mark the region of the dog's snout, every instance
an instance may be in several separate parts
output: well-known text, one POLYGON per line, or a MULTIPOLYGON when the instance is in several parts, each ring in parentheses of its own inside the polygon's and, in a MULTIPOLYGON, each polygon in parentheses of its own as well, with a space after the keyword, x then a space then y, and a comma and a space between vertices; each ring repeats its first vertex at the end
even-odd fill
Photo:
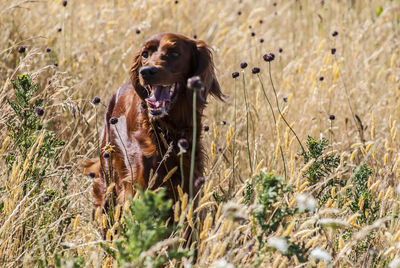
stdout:
POLYGON ((148 78, 152 76, 158 72, 158 68, 154 66, 145 66, 140 69, 140 74, 141 74, 143 78, 148 78))

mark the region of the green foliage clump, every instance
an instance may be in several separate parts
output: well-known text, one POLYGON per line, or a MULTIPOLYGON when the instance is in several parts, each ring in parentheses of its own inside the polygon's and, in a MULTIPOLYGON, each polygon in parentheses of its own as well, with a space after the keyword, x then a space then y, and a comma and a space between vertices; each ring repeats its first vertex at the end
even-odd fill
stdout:
POLYGON ((360 218, 359 216, 360 223, 365 223, 367 219, 366 216, 366 212, 374 214, 379 207, 378 203, 373 207, 372 205, 373 194, 368 188, 368 178, 372 175, 372 170, 365 164, 363 164, 353 171, 353 176, 350 178, 354 186, 354 191, 348 191, 348 197, 352 199, 350 207, 353 212, 360 212, 360 218), (359 205, 361 199, 363 200, 363 205, 361 209, 359 205), (374 207, 377 205, 377 208, 374 207))
MULTIPOLYGON (((47 253, 57 252, 57 247, 52 243, 57 234, 63 235, 64 230, 70 223, 72 216, 64 216, 70 202, 66 197, 67 175, 65 174, 60 175, 64 191, 49 189, 43 192, 43 185, 51 170, 50 165, 58 163, 57 156, 64 143, 56 137, 55 133, 48 129, 50 125, 42 125, 44 111, 42 107, 44 100, 37 94, 39 90, 39 85, 33 83, 32 79, 29 74, 24 74, 19 76, 12 83, 15 93, 15 98, 11 99, 7 98, 7 102, 11 107, 11 112, 7 115, 7 134, 11 142, 4 157, 9 172, 14 168, 20 168, 19 175, 22 182, 22 198, 29 194, 26 204, 30 209, 24 217, 30 219, 19 226, 21 236, 18 241, 27 241, 31 238, 33 242, 19 245, 18 252, 22 253, 29 250, 29 247, 34 247, 38 249, 35 244, 35 237, 43 239, 43 248, 47 247, 53 249, 49 252, 43 249, 44 258, 38 257, 37 261, 42 266, 48 266, 47 253), (57 222, 57 228, 48 228, 53 222, 57 222), (37 229, 44 233, 39 235, 37 229)), ((4 205, 0 203, 0 212, 4 205)))
POLYGON ((44 100, 35 96, 39 89, 39 85, 33 83, 29 73, 18 76, 17 80, 11 82, 15 91, 15 100, 7 99, 7 101, 12 108, 13 114, 8 116, 6 124, 8 128, 8 135, 12 140, 15 147, 10 151, 5 158, 9 171, 10 171, 19 154, 24 160, 33 147, 37 143, 41 133, 44 132, 44 137, 39 149, 37 147, 35 157, 37 162, 41 161, 41 165, 36 165, 34 169, 28 169, 25 176, 35 178, 40 187, 43 178, 51 161, 56 159, 55 155, 64 144, 64 142, 58 139, 53 131, 47 129, 49 126, 43 126, 40 117, 43 112, 41 106, 44 100))
POLYGON ((243 203, 245 204, 249 204, 249 202, 250 202, 254 191, 253 186, 253 184, 249 182, 246 183, 246 188, 245 195, 243 203))
MULTIPOLYGON (((349 189, 347 193, 348 198, 352 200, 349 207, 355 213, 359 213, 357 220, 359 225, 368 224, 372 224, 378 217, 378 213, 380 206, 380 201, 373 202, 374 193, 368 189, 368 180, 372 173, 372 169, 367 166, 366 164, 362 164, 357 168, 353 171, 353 176, 351 177, 351 181, 353 184, 353 190, 349 189)), ((357 255, 361 254, 367 250, 375 237, 375 233, 371 232, 366 238, 358 243, 355 249, 357 255)))
POLYGON ((292 191, 291 187, 288 187, 282 179, 278 179, 273 173, 265 173, 261 171, 254 179, 254 191, 256 195, 256 203, 258 206, 252 213, 255 220, 261 228, 261 232, 258 237, 260 248, 262 248, 265 243, 263 238, 264 234, 268 234, 277 230, 277 229, 286 216, 295 214, 295 209, 291 209, 283 202, 279 204, 280 197, 284 193, 292 191))
POLYGON ((288 248, 286 253, 282 254, 290 259, 292 256, 296 256, 298 260, 302 263, 307 262, 308 260, 308 258, 306 256, 310 248, 306 248, 305 245, 305 241, 301 242, 301 245, 295 243, 290 241, 289 240, 290 237, 285 237, 286 240, 288 244, 288 248))
POLYGON ((141 198, 132 201, 129 208, 129 214, 125 218, 126 223, 122 228, 121 232, 122 238, 115 241, 116 251, 102 243, 103 248, 116 259, 119 265, 125 265, 130 264, 139 267, 147 266, 154 267, 158 267, 167 264, 169 259, 174 259, 179 260, 183 257, 190 255, 188 251, 178 251, 171 244, 165 252, 160 248, 153 251, 157 244, 170 237, 177 229, 167 223, 167 220, 171 212, 172 200, 165 201, 165 194, 163 190, 156 193, 152 191, 148 190, 144 192, 142 190, 140 193, 141 198))
MULTIPOLYGON (((259 244, 259 253, 266 246, 265 235, 270 234, 276 231, 280 224, 284 224, 284 221, 287 216, 294 216, 299 210, 289 208, 287 204, 282 200, 284 193, 293 192, 292 187, 287 185, 283 179, 279 179, 272 173, 265 173, 261 171, 254 179, 252 184, 249 183, 245 199, 251 200, 251 194, 255 192, 255 201, 258 206, 252 213, 256 223, 260 227, 261 231, 257 237, 259 244)), ((286 236, 285 239, 288 247, 286 252, 282 252, 283 255, 289 258, 293 256, 297 256, 297 259, 301 262, 306 262, 307 258, 306 255, 308 251, 304 243, 298 244, 290 241, 290 237, 286 236)), ((262 258, 257 258, 255 265, 258 265, 258 262, 262 261, 262 258)))
POLYGON ((307 150, 300 153, 304 158, 304 162, 305 164, 314 159, 314 161, 304 174, 303 177, 307 177, 311 186, 317 183, 322 179, 320 178, 326 177, 332 173, 334 168, 338 167, 340 161, 340 157, 335 155, 323 155, 324 152, 328 145, 328 139, 322 138, 319 142, 310 136, 308 136, 307 141, 307 150))

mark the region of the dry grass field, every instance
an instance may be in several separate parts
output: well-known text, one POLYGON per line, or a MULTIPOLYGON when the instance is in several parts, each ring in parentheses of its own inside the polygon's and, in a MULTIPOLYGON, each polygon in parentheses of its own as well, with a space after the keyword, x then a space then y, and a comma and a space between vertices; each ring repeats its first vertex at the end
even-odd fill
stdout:
POLYGON ((67 1, 30 1, 0 0, 0 267, 7 267, 278 267, 400 267, 400 221, 399 214, 400 138, 398 134, 400 118, 400 0, 335 1, 288 0, 278 1, 144 0, 140 1, 106 0, 67 1), (218 78, 223 92, 229 96, 225 103, 210 98, 203 123, 210 128, 202 133, 209 157, 197 208, 193 208, 186 194, 181 193, 173 208, 176 216, 167 223, 153 212, 169 210, 169 204, 163 202, 158 190, 134 198, 133 205, 116 206, 112 214, 92 213, 91 187, 92 179, 79 173, 82 162, 96 156, 98 140, 97 129, 102 127, 105 106, 114 91, 127 80, 133 54, 151 34, 168 31, 176 32, 205 41, 212 46, 218 78), (262 56, 274 52, 275 58, 267 63, 262 56), (95 96, 101 97, 100 106, 91 104, 95 96), (252 73, 252 67, 260 67, 260 73, 252 73), (190 244, 184 243, 189 234, 192 238, 190 244), (231 78, 234 71, 239 72, 239 77, 231 78), (241 69, 242 62, 247 62, 247 68, 241 69))

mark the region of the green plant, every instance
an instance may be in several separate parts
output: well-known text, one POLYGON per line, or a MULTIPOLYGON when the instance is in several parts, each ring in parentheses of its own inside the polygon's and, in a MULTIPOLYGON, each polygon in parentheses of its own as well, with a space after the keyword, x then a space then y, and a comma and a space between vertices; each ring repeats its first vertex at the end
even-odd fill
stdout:
MULTIPOLYGON (((372 169, 367 166, 366 164, 362 164, 357 168, 353 171, 353 175, 351 178, 351 182, 354 184, 353 191, 349 190, 347 193, 348 197, 352 201, 349 207, 355 213, 359 213, 357 220, 360 225, 365 224, 371 224, 379 217, 378 213, 380 206, 380 201, 373 202, 374 193, 368 189, 368 180, 372 173, 372 169)), ((356 255, 360 255, 368 249, 375 237, 375 233, 371 232, 365 239, 358 243, 355 249, 356 255)))
POLYGON ((371 224, 376 218, 376 214, 379 209, 379 202, 373 203, 373 199, 374 193, 368 189, 368 179, 372 173, 372 169, 365 164, 361 164, 357 169, 353 170, 353 176, 350 178, 354 186, 354 191, 348 191, 348 197, 353 200, 350 205, 350 209, 354 212, 359 212, 360 214, 359 219, 360 223, 366 223, 371 224))
POLYGON ((303 175, 303 177, 307 177, 311 186, 317 183, 324 177, 326 177, 332 173, 334 168, 338 167, 340 161, 340 157, 335 155, 323 155, 324 152, 328 145, 328 139, 322 138, 319 142, 310 136, 308 136, 306 144, 307 149, 301 152, 300 155, 304 157, 304 162, 305 164, 310 161, 314 161, 311 165, 306 171, 303 175))
POLYGON ((121 234, 122 238, 115 241, 116 251, 105 244, 101 244, 103 248, 116 259, 119 265, 133 264, 139 267, 147 266, 156 267, 166 264, 169 260, 174 259, 179 260, 183 257, 191 255, 188 251, 179 251, 174 248, 174 245, 168 245, 168 249, 163 246, 158 249, 157 245, 166 239, 171 237, 176 229, 166 222, 171 212, 172 200, 165 201, 165 192, 162 190, 156 193, 150 190, 144 192, 140 190, 140 198, 132 201, 129 208, 129 212, 125 219, 126 224, 122 226, 121 234))
POLYGON ((15 90, 15 100, 7 99, 7 101, 12 108, 13 114, 8 116, 6 124, 8 128, 8 135, 12 139, 14 147, 4 156, 10 172, 19 154, 25 160, 34 145, 38 143, 39 136, 44 132, 43 140, 40 144, 40 148, 36 148, 35 157, 37 162, 42 162, 42 165, 32 165, 25 174, 26 177, 33 177, 35 182, 41 184, 51 160, 57 162, 56 156, 64 142, 57 139, 54 132, 48 129, 51 124, 51 120, 45 127, 40 119, 44 112, 43 108, 39 107, 43 104, 43 99, 34 96, 39 89, 39 85, 33 83, 29 73, 18 76, 17 80, 11 82, 15 90))
MULTIPOLYGON (((56 165, 58 161, 57 156, 64 143, 58 139, 53 131, 49 130, 51 121, 44 125, 41 118, 44 114, 44 110, 41 106, 45 103, 38 93, 40 85, 34 84, 29 74, 19 75, 12 83, 15 93, 15 99, 6 99, 11 108, 11 112, 7 116, 6 125, 8 129, 7 135, 11 141, 4 158, 8 168, 8 174, 12 170, 17 185, 12 185, 13 189, 20 194, 19 198, 26 200, 23 206, 30 209, 26 211, 24 215, 20 215, 20 219, 30 219, 22 221, 13 233, 12 237, 21 237, 19 241, 31 240, 30 243, 19 244, 10 239, 20 254, 33 248, 40 251, 35 253, 37 263, 43 266, 48 266, 48 253, 44 248, 48 247, 55 251, 58 247, 52 244, 53 239, 59 235, 63 236, 66 228, 69 224, 72 217, 65 214, 70 202, 66 197, 67 174, 60 174, 63 191, 48 189, 44 192, 45 182, 51 170, 50 165, 56 165), (36 247, 39 242, 35 239, 44 239, 40 243, 44 249, 36 247), (49 228, 56 221, 58 228, 49 228)), ((19 213, 24 209, 13 211, 19 213)))
POLYGON ((305 247, 305 243, 304 241, 299 244, 289 241, 290 237, 285 237, 286 240, 288 244, 288 248, 286 253, 282 254, 285 256, 289 258, 289 260, 292 256, 296 256, 299 261, 303 263, 307 261, 309 259, 306 257, 308 250, 311 248, 307 248, 305 247))
POLYGON ((254 179, 254 191, 256 195, 256 199, 255 201, 258 206, 252 213, 253 217, 260 227, 261 231, 257 238, 259 243, 259 250, 265 246, 264 235, 276 231, 279 225, 282 223, 286 216, 293 215, 296 211, 295 209, 291 209, 285 203, 280 201, 283 194, 292 191, 292 187, 289 187, 282 179, 278 179, 273 173, 265 173, 261 171, 254 179))
POLYGON ((254 191, 253 186, 254 185, 250 182, 247 182, 246 185, 246 189, 244 198, 243 203, 245 204, 249 204, 249 202, 250 202, 254 191))

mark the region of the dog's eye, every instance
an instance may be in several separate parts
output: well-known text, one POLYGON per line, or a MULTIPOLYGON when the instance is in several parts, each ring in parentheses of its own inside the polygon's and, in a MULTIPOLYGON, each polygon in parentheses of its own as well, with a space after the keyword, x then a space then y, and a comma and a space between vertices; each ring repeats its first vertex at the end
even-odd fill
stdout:
POLYGON ((149 56, 147 51, 144 51, 142 54, 142 58, 146 59, 147 57, 148 59, 148 55, 149 56))
POLYGON ((178 52, 174 51, 173 51, 169 53, 173 58, 175 58, 179 57, 180 54, 178 52))

